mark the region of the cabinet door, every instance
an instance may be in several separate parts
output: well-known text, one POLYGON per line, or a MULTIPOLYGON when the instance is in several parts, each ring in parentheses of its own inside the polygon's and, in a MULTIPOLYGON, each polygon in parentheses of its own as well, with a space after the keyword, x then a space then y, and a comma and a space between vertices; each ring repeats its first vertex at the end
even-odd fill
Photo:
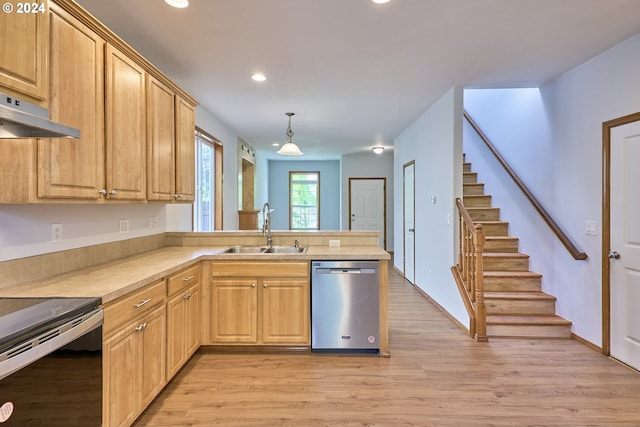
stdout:
POLYGON ((261 304, 262 308, 261 329, 262 343, 267 344, 302 344, 306 345, 310 344, 309 319, 309 311, 310 301, 308 280, 275 280, 263 279, 261 287, 261 304))
POLYGON ((50 90, 51 94, 49 110, 52 120, 80 129, 81 136, 77 139, 44 139, 38 141, 38 196, 49 198, 72 198, 97 200, 104 185, 104 41, 88 28, 52 3, 50 17, 50 90))
POLYGON ((175 168, 174 137, 175 133, 174 94, 171 90, 156 79, 147 74, 147 200, 173 200, 175 185, 175 168))
POLYGON ((165 312, 166 308, 163 304, 144 317, 142 333, 139 335, 140 355, 137 368, 141 373, 140 392, 140 397, 141 401, 140 412, 149 404, 162 389, 165 384, 165 359, 166 321, 165 312))
MULTIPOLYGON (((48 20, 48 10, 43 13, 16 13, 17 2, 2 2, 6 5, 12 5, 14 9, 11 13, 0 12, 0 85, 13 95, 26 95, 35 99, 42 105, 46 105, 48 93, 47 82, 48 20)), ((37 2, 46 6, 48 1, 37 2)), ((24 5, 30 6, 34 4, 25 2, 24 5)))
POLYGON ((185 362, 200 347, 201 340, 200 327, 200 313, 201 299, 200 284, 193 286, 187 291, 189 296, 186 302, 187 306, 186 315, 186 322, 185 345, 186 352, 185 357, 185 362))
POLYGON ((167 306, 167 364, 166 368, 167 374, 167 379, 172 378, 182 366, 186 358, 185 353, 186 343, 187 337, 185 333, 185 324, 187 305, 185 297, 187 295, 180 293, 168 301, 167 306))
POLYGON ((176 98, 176 201, 195 201, 195 115, 193 106, 177 95, 176 98))
POLYGON ((211 317, 211 341, 215 343, 257 343, 257 280, 216 280, 212 282, 210 307, 211 317))
POLYGON ((139 405, 138 390, 138 384, 140 376, 136 369, 138 353, 137 336, 134 325, 130 325, 112 337, 105 341, 103 348, 103 426, 129 426, 133 420, 137 417, 139 405))
POLYGON ((145 74, 144 70, 125 55, 107 43, 106 50, 106 189, 108 199, 139 200, 144 200, 146 195, 146 115, 145 74))

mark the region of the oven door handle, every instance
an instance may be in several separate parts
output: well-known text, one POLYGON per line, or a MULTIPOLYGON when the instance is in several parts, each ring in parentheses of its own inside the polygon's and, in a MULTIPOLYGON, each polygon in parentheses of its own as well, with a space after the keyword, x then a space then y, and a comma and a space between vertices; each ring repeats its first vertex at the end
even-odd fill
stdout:
POLYGON ((99 327, 103 324, 103 309, 99 308, 95 310, 72 320, 51 330, 46 331, 41 334, 13 347, 0 355, 0 380, 8 376, 22 368, 73 341, 91 331, 99 327), (48 338, 53 335, 55 338, 48 338))

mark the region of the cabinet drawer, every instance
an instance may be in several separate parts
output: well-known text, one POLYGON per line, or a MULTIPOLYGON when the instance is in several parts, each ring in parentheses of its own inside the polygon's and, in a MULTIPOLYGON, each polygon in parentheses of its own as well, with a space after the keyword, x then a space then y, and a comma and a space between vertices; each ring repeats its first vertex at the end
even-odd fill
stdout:
POLYGON ((148 312, 159 304, 164 304, 166 300, 166 289, 164 281, 160 281, 121 297, 113 302, 106 305, 104 309, 104 315, 103 334, 105 338, 110 336, 113 332, 117 331, 118 327, 148 312))
POLYGON ((211 263, 211 277, 215 278, 224 277, 234 278, 239 277, 296 277, 305 278, 309 276, 309 262, 281 261, 283 262, 275 261, 270 262, 254 261, 215 261, 211 263))
POLYGON ((171 276, 167 280, 167 295, 170 297, 183 290, 199 282, 200 274, 200 263, 194 266, 171 276))

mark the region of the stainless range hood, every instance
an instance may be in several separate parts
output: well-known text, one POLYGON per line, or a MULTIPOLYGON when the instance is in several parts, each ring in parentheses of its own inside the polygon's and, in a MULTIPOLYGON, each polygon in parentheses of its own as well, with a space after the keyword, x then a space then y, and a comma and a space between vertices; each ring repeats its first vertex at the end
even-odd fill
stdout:
POLYGON ((48 110, 39 106, 9 95, 0 92, 0 139, 15 138, 79 138, 81 134, 79 130, 49 120, 48 110))

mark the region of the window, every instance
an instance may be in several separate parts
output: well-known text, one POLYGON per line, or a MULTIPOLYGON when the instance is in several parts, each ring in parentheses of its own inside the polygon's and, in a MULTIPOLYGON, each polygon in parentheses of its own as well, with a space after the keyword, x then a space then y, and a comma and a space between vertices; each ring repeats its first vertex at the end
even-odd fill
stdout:
POLYGON ((319 219, 319 186, 320 172, 290 172, 289 176, 290 212, 290 230, 317 230, 320 228, 319 219))
POLYGON ((193 210, 193 215, 194 231, 211 231, 222 228, 221 219, 222 206, 221 201, 221 179, 222 175, 221 158, 222 147, 219 141, 197 128, 195 136, 196 152, 196 198, 193 210))

